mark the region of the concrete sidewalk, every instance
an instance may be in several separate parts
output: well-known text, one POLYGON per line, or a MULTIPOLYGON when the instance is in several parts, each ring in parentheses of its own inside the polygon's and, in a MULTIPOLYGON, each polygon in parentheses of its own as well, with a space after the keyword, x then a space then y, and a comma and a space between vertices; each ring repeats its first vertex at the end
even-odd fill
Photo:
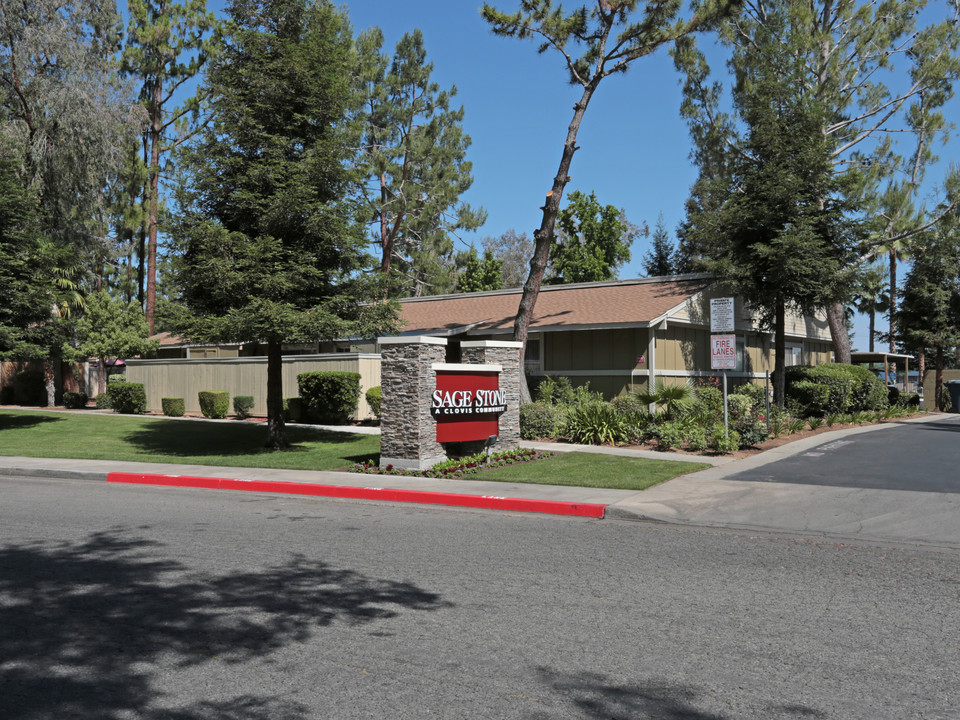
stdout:
MULTIPOLYGON (((843 437, 870 432, 881 432, 897 424, 883 424, 824 433, 788 444, 739 461, 614 448, 545 443, 523 443, 530 447, 563 452, 576 451, 710 463, 714 467, 681 476, 643 492, 574 487, 347 473, 124 462, 14 457, 0 458, 0 475, 63 477, 103 482, 111 472, 163 477, 182 476, 231 479, 263 483, 292 483, 417 493, 431 493, 503 499, 536 500, 573 505, 605 505, 604 518, 647 520, 707 526, 832 535, 882 541, 918 542, 960 546, 960 496, 955 494, 837 488, 808 485, 744 482, 726 479, 737 473, 780 460, 843 437)), ((942 419, 940 414, 903 421, 924 422, 942 419)), ((250 485, 250 490, 269 491, 250 485)))

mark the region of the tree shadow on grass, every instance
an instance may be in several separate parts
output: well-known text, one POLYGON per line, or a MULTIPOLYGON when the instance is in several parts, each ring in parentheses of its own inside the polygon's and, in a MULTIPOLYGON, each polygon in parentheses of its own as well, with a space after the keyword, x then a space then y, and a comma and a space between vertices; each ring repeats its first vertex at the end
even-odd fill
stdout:
POLYGON ((47 423, 60 422, 65 419, 61 417, 55 417, 48 415, 29 415, 11 414, 0 412, 0 431, 7 430, 24 429, 47 423))
MULTIPOLYGON (((656 718, 660 720, 730 720, 733 716, 703 711, 695 707, 699 697, 706 694, 688 686, 660 681, 652 681, 640 684, 617 684, 601 674, 587 673, 576 675, 562 674, 547 668, 538 668, 539 679, 569 704, 579 708, 584 718, 608 719, 617 718, 656 718)), ((760 717, 790 719, 826 717, 821 711, 795 704, 781 705, 768 704, 760 717)))
POLYGON ((408 610, 435 610, 450 606, 440 596, 407 583, 368 577, 297 556, 283 565, 262 570, 216 576, 201 575, 164 556, 159 543, 131 536, 120 529, 91 535, 81 543, 35 544, 0 547, 0 716, 6 720, 79 717, 118 718, 134 713, 143 718, 267 720, 298 720, 308 717, 306 709, 275 697, 249 694, 221 703, 202 702, 188 707, 155 709, 163 694, 152 686, 154 674, 161 676, 165 667, 197 667, 215 658, 220 662, 241 663, 267 655, 293 642, 304 641, 334 621, 359 625, 386 619, 408 610))
MULTIPOLYGON (((123 436, 123 440, 144 452, 178 457, 203 456, 241 456, 268 455, 274 452, 265 447, 267 439, 267 429, 265 425, 241 423, 234 424, 220 423, 187 422, 174 420, 156 420, 144 424, 123 436)), ((286 430, 291 446, 283 451, 294 453, 311 451, 304 443, 324 443, 337 444, 348 443, 361 436, 346 433, 291 427, 286 430)))

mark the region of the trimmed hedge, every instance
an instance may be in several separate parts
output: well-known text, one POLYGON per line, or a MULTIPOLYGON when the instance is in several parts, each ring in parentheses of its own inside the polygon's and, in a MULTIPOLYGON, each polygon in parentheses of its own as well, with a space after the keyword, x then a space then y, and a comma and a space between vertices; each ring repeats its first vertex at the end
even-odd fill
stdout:
POLYGON ((110 392, 106 391, 98 395, 95 399, 95 404, 96 408, 100 410, 111 409, 111 402, 109 393, 110 392))
POLYGON ((818 416, 865 411, 876 411, 885 409, 889 404, 887 387, 868 369, 863 367, 836 363, 828 363, 815 366, 793 366, 785 369, 786 399, 798 405, 805 416, 818 416), (807 383, 821 386, 824 390, 813 390, 807 383))
POLYGON ((63 397, 64 406, 69 409, 80 409, 85 408, 88 401, 88 397, 86 393, 82 391, 78 392, 71 392, 64 392, 63 397))
POLYGON ((182 417, 185 413, 185 402, 184 398, 162 398, 161 403, 162 411, 165 416, 176 417, 182 417))
POLYGON ((125 414, 142 414, 146 412, 147 399, 143 383, 130 383, 123 381, 110 381, 108 388, 108 393, 110 405, 115 412, 125 414))
POLYGON ((255 400, 254 396, 244 395, 239 395, 234 397, 233 401, 234 413, 237 418, 241 419, 245 419, 251 416, 251 411, 255 404, 255 400))
POLYGON ((551 438, 556 436, 558 413, 554 405, 544 402, 536 402, 522 405, 519 413, 521 439, 534 440, 542 438, 551 438))
POLYGON ((199 391, 198 398, 201 411, 204 417, 214 419, 225 419, 229 411, 230 401, 229 391, 199 391))
POLYGON ((298 423, 302 422, 304 416, 302 399, 298 397, 283 399, 283 413, 285 422, 298 423))
POLYGON ((381 418, 382 394, 381 386, 376 386, 367 390, 365 394, 365 400, 379 422, 381 418))
POLYGON ((315 371, 297 375, 299 393, 309 418, 322 423, 341 424, 348 422, 356 412, 359 403, 361 374, 353 372, 315 371))

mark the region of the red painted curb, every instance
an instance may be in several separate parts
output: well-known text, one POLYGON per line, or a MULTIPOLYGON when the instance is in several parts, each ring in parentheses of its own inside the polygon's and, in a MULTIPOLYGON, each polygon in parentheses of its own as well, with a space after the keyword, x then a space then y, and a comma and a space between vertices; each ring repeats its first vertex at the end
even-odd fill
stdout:
POLYGON ((443 505, 600 518, 604 516, 606 505, 516 498, 369 487, 340 486, 278 481, 265 481, 117 472, 107 474, 107 482, 114 483, 233 490, 255 491, 342 498, 443 505))

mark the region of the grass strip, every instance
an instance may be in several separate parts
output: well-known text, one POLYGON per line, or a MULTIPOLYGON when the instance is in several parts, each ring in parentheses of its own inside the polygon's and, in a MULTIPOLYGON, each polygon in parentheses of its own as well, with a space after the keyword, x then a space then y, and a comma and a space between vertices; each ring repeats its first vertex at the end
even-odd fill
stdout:
POLYGON ((342 433, 288 425, 287 432, 292 447, 282 451, 271 451, 265 448, 267 429, 265 425, 237 421, 228 423, 169 419, 156 417, 78 414, 3 409, 0 413, 0 455, 15 456, 171 463, 218 466, 304 470, 332 470, 359 462, 379 452, 379 436, 342 433))
POLYGON ((497 468, 479 473, 465 475, 460 479, 572 486, 612 489, 643 490, 680 475, 712 467, 705 463, 694 463, 575 452, 557 454, 532 462, 497 468))

